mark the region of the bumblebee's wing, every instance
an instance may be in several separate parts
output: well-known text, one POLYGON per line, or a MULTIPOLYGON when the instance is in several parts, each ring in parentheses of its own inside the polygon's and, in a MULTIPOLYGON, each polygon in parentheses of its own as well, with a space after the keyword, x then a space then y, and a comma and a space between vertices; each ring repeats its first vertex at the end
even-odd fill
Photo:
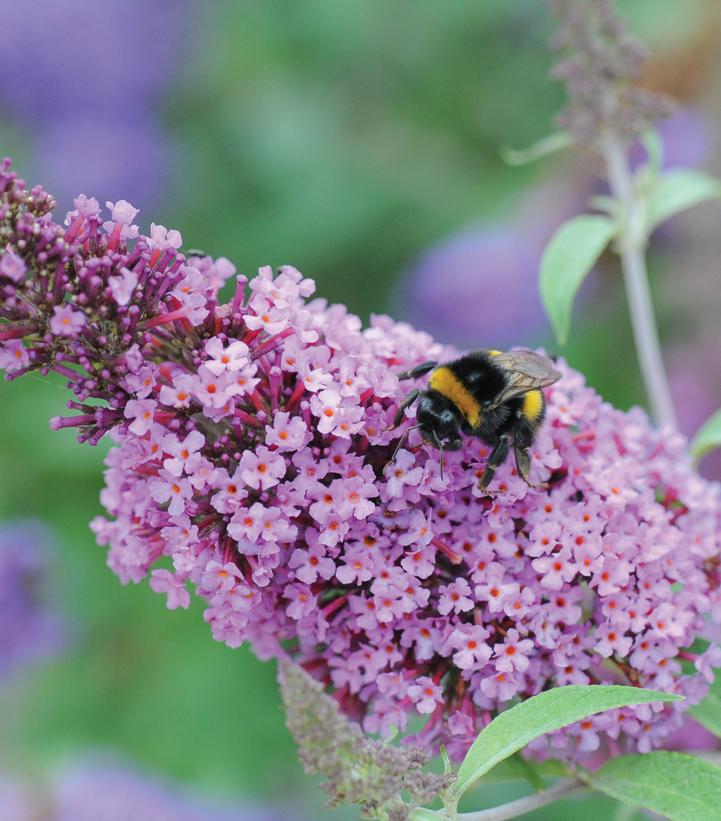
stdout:
POLYGON ((556 382, 562 375, 547 357, 529 350, 516 350, 493 355, 491 361, 503 370, 507 379, 507 385, 494 402, 495 407, 511 399, 524 394, 532 390, 546 387, 556 382))

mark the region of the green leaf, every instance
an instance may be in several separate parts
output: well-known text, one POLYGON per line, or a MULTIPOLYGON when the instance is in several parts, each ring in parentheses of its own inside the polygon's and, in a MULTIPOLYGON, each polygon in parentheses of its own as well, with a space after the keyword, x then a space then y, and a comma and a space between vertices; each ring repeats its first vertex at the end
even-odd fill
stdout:
POLYGON ((500 762, 487 773, 482 778, 483 783, 501 783, 525 780, 526 777, 516 756, 512 756, 500 762))
POLYGON ((608 217, 584 215, 565 222, 554 234, 543 253, 540 270, 540 293, 547 314, 560 344, 565 344, 570 330, 572 305, 576 294, 583 281, 617 230, 614 224, 608 217))
POLYGON ((463 794, 474 781, 493 768, 498 762, 511 756, 536 738, 559 729, 596 713, 614 708, 644 703, 681 700, 679 696, 628 686, 602 685, 570 685, 549 690, 532 697, 503 712, 481 731, 460 766, 457 780, 450 787, 449 794, 456 798, 463 794))
POLYGON ((721 446, 721 410, 719 410, 707 420, 696 434, 693 439, 690 446, 691 453, 696 460, 699 459, 707 453, 721 446))
POLYGON ((658 185, 662 166, 663 150, 661 141, 657 132, 652 130, 647 132, 642 139, 647 158, 646 162, 641 163, 633 175, 634 188, 638 197, 647 206, 648 201, 658 185))
POLYGON ((593 787, 619 800, 645 808, 676 821, 718 821, 721 810, 721 769, 696 757, 681 753, 660 751, 641 755, 624 756, 610 760, 598 772, 585 774, 583 778, 593 787))
POLYGON ((504 147, 501 151, 502 158, 507 165, 518 166, 528 164, 548 155, 568 148, 573 145, 573 138, 568 132, 557 132, 538 141, 527 148, 519 150, 508 147, 504 147))
POLYGON ((613 218, 615 218, 619 210, 618 205, 618 201, 612 197, 601 195, 596 195, 589 198, 588 203, 593 210, 602 212, 613 218))
POLYGON ((663 158, 663 144, 659 134, 655 129, 650 129, 642 136, 642 142, 647 155, 649 165, 653 170, 657 172, 661 169, 663 158))
POLYGON ((706 697, 699 703, 691 708, 689 711, 694 718, 708 730, 721 739, 721 670, 716 670, 716 677, 706 697))
POLYGON ((448 775, 452 772, 453 768, 445 745, 440 745, 440 751, 441 757, 443 764, 444 774, 448 775))
POLYGON ((542 784, 542 777, 536 769, 534 764, 523 759, 520 753, 509 757, 500 762, 482 777, 483 783, 500 783, 527 780, 535 790, 539 789, 542 784))
POLYGON ((660 177, 650 197, 647 208, 647 229, 649 233, 662 223, 671 217, 704 201, 721 197, 721 184, 715 179, 699 171, 691 169, 675 169, 667 172, 660 177))

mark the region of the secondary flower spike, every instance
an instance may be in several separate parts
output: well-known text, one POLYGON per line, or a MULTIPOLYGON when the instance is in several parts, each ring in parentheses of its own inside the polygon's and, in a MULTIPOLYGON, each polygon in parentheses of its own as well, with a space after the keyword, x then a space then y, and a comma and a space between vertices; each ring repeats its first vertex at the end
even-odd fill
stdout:
POLYGON ((48 588, 52 552, 50 535, 40 523, 33 521, 20 521, 0 527, 0 686, 17 670, 51 655, 62 647, 67 638, 67 626, 62 616, 51 604, 48 588))
POLYGON ((30 370, 60 373, 73 393, 76 415, 52 420, 53 427, 78 426, 83 441, 112 436, 102 500, 109 515, 91 524, 122 582, 149 578, 153 589, 168 596, 168 607, 188 607, 192 591, 203 600, 214 637, 234 647, 248 641, 263 659, 288 652, 319 680, 332 687, 338 704, 371 733, 405 726, 411 714, 428 716, 418 744, 446 743, 457 758, 478 732, 510 699, 527 697, 547 687, 575 683, 622 682, 682 693, 688 701, 672 705, 623 709, 590 719, 561 736, 570 755, 600 747, 650 749, 681 723, 681 711, 706 694, 714 648, 696 658, 686 650, 709 618, 721 620, 719 581, 721 486, 703 481, 690 467, 681 438, 653 430, 642 410, 623 413, 603 402, 578 373, 559 362, 564 377, 547 392, 547 418, 532 454, 532 477, 549 489, 529 489, 506 462, 484 494, 476 489, 488 455, 487 447, 471 437, 447 457, 442 477, 437 451, 424 445, 414 430, 393 462, 392 453, 414 412, 398 431, 388 430, 405 391, 396 374, 428 359, 443 361, 456 354, 411 327, 377 315, 367 329, 342 306, 310 299, 315 286, 292 267, 265 268, 249 283, 240 276, 227 303, 217 291, 235 272, 227 260, 188 259, 178 251, 180 236, 155 229, 151 238, 139 234, 132 205, 111 203, 109 220, 94 200, 80 196, 64 227, 52 222, 50 198, 40 189, 26 190, 5 165, 0 180, 0 272, 2 361, 11 378, 30 370), (695 673, 683 672, 680 659, 695 661, 695 673))

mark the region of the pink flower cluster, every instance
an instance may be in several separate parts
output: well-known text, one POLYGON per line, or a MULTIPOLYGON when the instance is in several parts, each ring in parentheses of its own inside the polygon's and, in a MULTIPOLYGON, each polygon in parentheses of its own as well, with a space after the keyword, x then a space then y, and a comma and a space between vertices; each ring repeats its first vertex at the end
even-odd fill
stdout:
POLYGON ((275 275, 266 267, 249 284, 240 276, 229 302, 218 301, 218 287, 233 271, 228 261, 185 260, 179 234, 154 226, 150 238, 140 235, 128 203, 110 204, 111 218, 103 221, 96 202, 80 197, 64 229, 52 228, 63 265, 44 259, 42 249, 25 241, 6 212, 0 266, 2 354, 5 367, 53 369, 67 376, 79 415, 52 421, 55 427, 77 424, 91 443, 108 430, 116 446, 109 452, 102 501, 111 518, 97 518, 92 525, 100 543, 109 546, 108 563, 123 582, 149 579, 171 608, 189 606, 191 589, 206 602, 205 617, 215 638, 233 647, 249 641, 262 658, 289 653, 333 689, 340 705, 373 733, 406 726, 411 714, 427 716, 420 743, 446 743, 458 757, 485 724, 511 701, 557 685, 605 682, 630 683, 685 694, 684 704, 622 709, 595 717, 551 740, 575 754, 599 748, 654 748, 681 722, 681 711, 705 694, 717 650, 695 655, 687 649, 709 620, 721 621, 720 557, 721 487, 698 478, 688 463, 682 438, 653 429, 641 410, 623 413, 604 403, 577 373, 560 363, 564 378, 547 392, 547 420, 532 455, 534 477, 549 482, 547 491, 529 489, 509 462, 499 470, 487 494, 476 488, 490 450, 478 440, 467 437, 461 450, 447 454, 442 476, 437 453, 412 432, 394 461, 390 459, 401 432, 388 429, 409 383, 399 384, 397 373, 421 361, 452 356, 423 333, 378 315, 366 330, 344 307, 310 299, 314 284, 288 265, 275 275), (682 659, 696 664, 690 675, 681 668, 682 659))

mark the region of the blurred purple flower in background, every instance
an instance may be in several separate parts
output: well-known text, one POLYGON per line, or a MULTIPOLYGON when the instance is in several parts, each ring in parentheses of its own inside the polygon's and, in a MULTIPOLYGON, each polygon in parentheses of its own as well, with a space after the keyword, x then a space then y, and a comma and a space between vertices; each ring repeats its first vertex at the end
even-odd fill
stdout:
POLYGON ((143 773, 129 765, 92 757, 58 770, 46 785, 0 773, 0 817, 5 821, 33 821, 41 817, 46 821, 149 821, 291 821, 298 818, 284 808, 253 807, 212 800, 187 788, 153 775, 143 773))
POLYGON ((0 124, 19 125, 30 136, 32 173, 48 181, 62 206, 68 206, 77 190, 91 190, 103 199, 124 197, 144 208, 166 193, 173 152, 170 137, 162 129, 161 104, 179 64, 192 27, 188 0, 130 0, 109 3, 90 0, 4 0, 2 8, 2 37, 0 41, 0 124))
MULTIPOLYGON (((548 326, 538 293, 537 279, 542 252, 553 231, 566 219, 584 210, 590 194, 605 193, 586 168, 570 171, 562 182, 551 187, 544 183, 529 191, 522 201, 517 215, 503 222, 478 223, 463 228, 432 246, 416 260, 402 277, 397 296, 397 314, 443 341, 462 347, 500 347, 537 342, 548 333, 548 326)), ((703 166, 710 157, 712 133, 702 113, 685 107, 660 125, 659 130, 664 147, 663 167, 703 166)), ((642 146, 637 146, 636 165, 646 158, 642 146)))
MULTIPOLYGON (((697 168, 705 166, 711 157, 713 145, 713 127, 703 112, 690 106, 686 106, 675 111, 673 115, 660 123, 658 129, 663 145, 662 164, 664 168, 688 167, 697 168)), ((634 146, 631 152, 631 162, 636 167, 647 158, 641 143, 634 146)))
POLYGON ((38 817, 33 814, 29 805, 28 796, 27 792, 23 789, 17 781, 0 773, 0 818, 6 819, 6 821, 34 821, 38 817))
POLYGON ((546 334, 548 326, 537 289, 538 264, 545 245, 555 229, 565 220, 580 210, 591 191, 589 178, 585 176, 572 182, 567 179, 558 184, 544 182, 526 192, 514 217, 507 220, 472 224, 441 240, 423 253, 401 278, 397 292, 397 312, 401 317, 446 342, 461 347, 504 347, 537 341, 546 334))
POLYGON ((462 347, 505 347, 523 341, 529 342, 545 330, 546 322, 535 284, 538 263, 547 235, 529 226, 499 223, 464 228, 426 251, 401 281, 398 303, 401 315, 413 324, 449 343, 462 347))
POLYGON ((48 576, 49 534, 38 522, 24 522, 0 528, 0 683, 14 669, 51 653, 61 645, 65 635, 62 617, 48 603, 45 587, 48 576))
POLYGON ((690 716, 686 716, 682 726, 668 737, 665 747, 667 749, 687 752, 717 750, 720 742, 716 736, 696 721, 690 716))

